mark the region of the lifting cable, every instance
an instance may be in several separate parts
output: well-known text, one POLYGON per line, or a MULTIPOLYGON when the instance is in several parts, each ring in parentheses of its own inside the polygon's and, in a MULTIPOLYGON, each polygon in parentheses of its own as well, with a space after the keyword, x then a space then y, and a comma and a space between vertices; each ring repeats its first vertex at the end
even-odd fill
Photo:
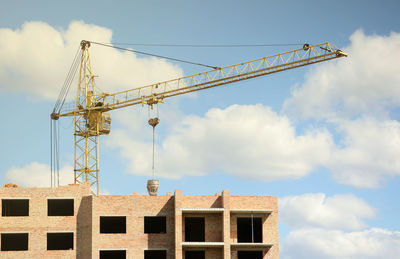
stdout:
POLYGON ((64 104, 70 88, 75 77, 76 71, 78 70, 80 62, 79 57, 82 51, 80 47, 79 47, 75 54, 75 56, 62 87, 52 113, 50 120, 50 159, 51 175, 50 179, 51 183, 51 187, 59 186, 59 171, 60 165, 59 156, 60 138, 58 117, 57 116, 60 112, 64 104))
POLYGON ((153 180, 155 177, 155 127, 153 127, 153 133, 152 140, 153 138, 152 149, 152 176, 153 180))
MULTIPOLYGON (((157 116, 158 117, 150 118, 150 107, 149 105, 148 108, 148 112, 149 118, 148 122, 151 127, 152 125, 153 130, 152 141, 152 176, 154 180, 155 178, 155 128, 158 124, 160 122, 159 115, 158 104, 156 104, 157 116)), ((151 107, 152 110, 154 108, 152 107, 151 107)))
POLYGON ((52 145, 53 137, 53 133, 52 129, 53 121, 50 117, 50 163, 51 171, 50 169, 51 175, 51 186, 53 189, 53 143, 52 145))
POLYGON ((51 188, 59 186, 59 167, 60 163, 59 158, 60 135, 59 132, 59 124, 57 120, 50 119, 50 140, 51 160, 50 164, 51 170, 51 188))
POLYGON ((71 65, 66 78, 64 82, 61 90, 53 110, 53 113, 59 113, 65 101, 68 94, 69 90, 79 66, 81 60, 77 57, 79 57, 82 51, 80 45, 77 51, 76 51, 74 59, 71 65))
POLYGON ((219 69, 219 67, 207 65, 199 63, 174 58, 158 55, 145 52, 133 50, 131 49, 119 47, 108 44, 90 41, 90 43, 108 47, 126 51, 141 54, 156 57, 160 58, 167 59, 179 62, 202 66, 214 69, 219 69))

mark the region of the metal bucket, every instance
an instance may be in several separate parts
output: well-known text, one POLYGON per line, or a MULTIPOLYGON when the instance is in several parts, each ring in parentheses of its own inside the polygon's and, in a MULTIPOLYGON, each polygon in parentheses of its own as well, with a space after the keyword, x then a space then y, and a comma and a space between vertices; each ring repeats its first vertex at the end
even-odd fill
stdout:
POLYGON ((147 188, 149 195, 154 196, 158 195, 157 194, 158 189, 159 185, 159 180, 152 179, 147 181, 147 188))

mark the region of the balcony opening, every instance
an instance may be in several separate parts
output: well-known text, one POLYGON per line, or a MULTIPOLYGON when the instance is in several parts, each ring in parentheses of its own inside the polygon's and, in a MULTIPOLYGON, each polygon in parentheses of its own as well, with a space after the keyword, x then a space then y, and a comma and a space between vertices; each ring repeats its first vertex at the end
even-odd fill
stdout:
POLYGON ((48 216, 73 216, 74 214, 74 199, 48 199, 48 216))
POLYGON ((101 250, 100 253, 100 259, 126 259, 126 250, 101 250))
POLYGON ((2 202, 2 216, 29 216, 29 200, 27 199, 3 199, 2 202))
POLYGON ((263 257, 263 252, 261 251, 238 251, 238 259, 262 259, 263 257))
POLYGON ((101 216, 100 219, 100 233, 107 234, 111 234, 126 233, 126 217, 124 216, 101 216))
POLYGON ((205 251, 200 251, 190 250, 185 252, 185 259, 205 259, 205 251))
POLYGON ((185 241, 188 242, 204 242, 205 240, 205 227, 204 218, 202 217, 185 217, 185 241))
POLYGON ((251 217, 249 218, 237 218, 237 227, 238 243, 262 243, 262 218, 255 217, 251 217))
POLYGON ((28 233, 2 233, 1 236, 1 251, 27 251, 28 249, 28 233))
POLYGON ((47 250, 73 250, 74 246, 74 233, 47 233, 47 250))
POLYGON ((166 233, 166 217, 164 216, 149 216, 144 218, 144 232, 147 233, 157 233, 162 234, 166 233))
POLYGON ((167 251, 165 250, 145 250, 144 253, 144 259, 166 259, 167 257, 167 251))

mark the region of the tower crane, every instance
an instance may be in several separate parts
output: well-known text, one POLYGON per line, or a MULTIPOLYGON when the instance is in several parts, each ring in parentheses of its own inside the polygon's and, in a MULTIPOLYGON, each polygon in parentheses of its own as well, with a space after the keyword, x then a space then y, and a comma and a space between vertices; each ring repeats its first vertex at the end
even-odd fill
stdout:
POLYGON ((313 45, 306 44, 301 48, 237 64, 219 68, 196 74, 114 93, 101 93, 96 91, 95 82, 90 60, 89 49, 94 42, 83 40, 80 44, 79 56, 80 54, 80 65, 78 84, 74 108, 65 106, 63 101, 58 101, 51 115, 51 120, 57 120, 61 117, 74 116, 74 140, 75 144, 74 161, 74 183, 81 183, 89 181, 94 194, 99 195, 99 136, 110 134, 111 117, 109 111, 136 105, 148 105, 152 107, 168 98, 227 84, 283 71, 347 56, 348 55, 329 42, 313 45))

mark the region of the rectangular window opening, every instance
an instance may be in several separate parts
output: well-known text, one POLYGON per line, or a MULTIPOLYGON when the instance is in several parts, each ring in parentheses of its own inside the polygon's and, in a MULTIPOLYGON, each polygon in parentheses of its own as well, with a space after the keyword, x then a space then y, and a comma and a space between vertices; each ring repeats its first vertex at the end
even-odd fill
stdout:
POLYGON ((238 243, 262 243, 262 218, 254 217, 252 218, 237 218, 237 227, 238 243))
POLYGON ((1 236, 1 251, 27 251, 28 249, 28 233, 2 233, 1 236))
POLYGON ((2 202, 2 216, 29 216, 29 199, 3 199, 2 202))
POLYGON ((205 228, 204 217, 185 217, 185 241, 188 242, 204 242, 205 240, 205 228))
POLYGON ((166 233, 166 217, 164 216, 147 216, 145 217, 144 218, 144 232, 147 233, 155 233, 162 234, 166 233))
POLYGON ((262 259, 263 257, 263 252, 261 251, 238 251, 238 259, 250 259, 248 258, 255 259, 262 259))
POLYGON ((73 250, 74 238, 74 233, 47 233, 47 250, 73 250))
POLYGON ((100 233, 107 234, 111 234, 126 233, 126 217, 124 216, 101 216, 100 219, 100 233))
POLYGON ((167 251, 165 250, 145 250, 144 253, 144 259, 166 259, 167 257, 167 251))
POLYGON ((74 199, 48 199, 48 216, 74 216, 74 199))
POLYGON ((188 259, 205 259, 205 251, 191 250, 189 250, 185 252, 185 258, 188 259))
POLYGON ((126 251, 124 250, 101 250, 100 253, 100 259, 126 259, 126 251))

